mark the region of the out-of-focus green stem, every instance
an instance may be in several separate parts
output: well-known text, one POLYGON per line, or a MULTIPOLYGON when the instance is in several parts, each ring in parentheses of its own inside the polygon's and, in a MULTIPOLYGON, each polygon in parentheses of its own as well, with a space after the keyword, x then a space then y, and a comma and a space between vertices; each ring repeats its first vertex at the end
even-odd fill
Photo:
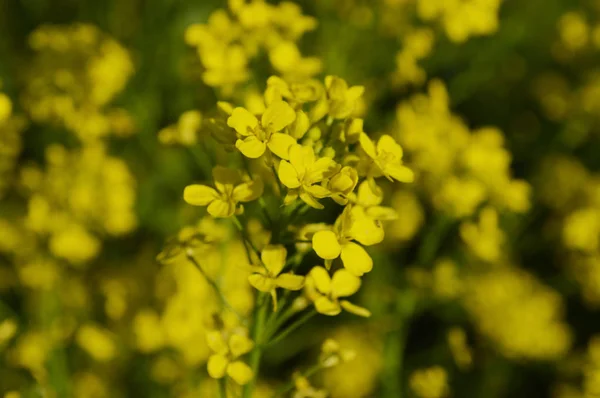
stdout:
POLYGON ((251 397, 257 381, 260 368, 260 364, 263 348, 264 328, 266 318, 269 305, 269 301, 267 297, 264 293, 260 293, 258 297, 258 308, 255 313, 255 319, 252 330, 252 340, 254 341, 255 345, 250 355, 250 366, 253 372, 253 378, 244 388, 242 396, 244 398, 249 398, 251 397))

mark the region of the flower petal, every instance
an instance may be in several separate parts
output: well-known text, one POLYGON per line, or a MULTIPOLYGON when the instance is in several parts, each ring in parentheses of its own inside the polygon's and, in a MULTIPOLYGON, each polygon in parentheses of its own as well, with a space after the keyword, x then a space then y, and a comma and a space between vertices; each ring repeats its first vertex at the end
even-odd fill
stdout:
POLYGON ((316 288, 320 293, 325 294, 329 294, 331 291, 331 279, 326 269, 320 266, 314 266, 309 273, 309 277, 311 278, 314 283, 316 288))
POLYGON ((375 146, 371 139, 365 133, 361 133, 359 139, 361 146, 367 155, 372 158, 376 158, 377 154, 375 146))
POLYGON ((233 215, 235 211, 235 203, 229 201, 225 201, 221 199, 216 199, 210 203, 207 209, 209 214, 216 218, 224 218, 229 217, 233 215))
POLYGON ((312 166, 315 161, 314 151, 311 147, 307 147, 297 144, 291 147, 289 151, 289 160, 292 165, 296 170, 298 175, 302 176, 306 173, 308 168, 312 166))
POLYGON ((380 206, 374 206, 366 209, 366 213, 368 217, 374 219, 374 220, 389 221, 398 219, 398 214, 395 209, 390 207, 380 206))
POLYGON ((227 121, 227 125, 235 129, 237 133, 243 136, 247 136, 251 134, 254 129, 258 126, 258 119, 254 115, 244 108, 240 107, 236 107, 232 112, 227 121))
POLYGON ((239 185, 234 188, 233 193, 233 199, 239 202, 247 202, 255 200, 259 198, 263 194, 264 186, 262 179, 258 178, 256 179, 239 185))
POLYGON ((341 311, 340 304, 336 301, 334 301, 325 296, 321 296, 314 301, 315 309, 320 313, 325 315, 332 316, 338 315, 341 311))
POLYGON ((255 136, 252 135, 247 137, 243 140, 238 139, 235 144, 237 149, 245 156, 249 158, 258 158, 264 154, 266 147, 265 143, 261 141, 255 136))
POLYGON ((289 151, 292 145, 296 144, 296 140, 292 137, 286 134, 280 133, 273 133, 267 143, 268 148, 277 156, 283 159, 289 159, 289 151))
POLYGON ((390 153, 399 160, 401 160, 403 156, 403 152, 402 148, 391 136, 386 134, 381 136, 377 144, 377 150, 380 154, 385 152, 390 153))
POLYGON ((261 122, 263 128, 271 128, 272 130, 277 132, 283 130, 287 126, 294 122, 296 118, 296 113, 290 105, 283 101, 274 101, 266 110, 262 115, 261 122))
POLYGON ((337 166, 336 162, 332 159, 328 157, 322 157, 315 161, 310 167, 307 171, 307 174, 305 180, 307 184, 313 184, 321 181, 325 178, 331 177, 337 170, 337 166))
POLYGON ((325 207, 320 203, 311 195, 307 192, 302 191, 300 194, 300 198, 307 204, 312 207, 316 209, 322 209, 325 207))
POLYGON ((216 330, 206 332, 206 338, 207 344, 212 351, 219 354, 225 354, 227 351, 227 346, 223 338, 222 333, 216 330))
POLYGON ((286 160, 282 160, 279 165, 278 172, 279 178, 282 183, 288 188, 297 188, 301 185, 295 168, 286 160))
POLYGON ((267 245, 263 250, 261 254, 261 258, 265 266, 271 275, 275 276, 279 274, 284 267, 287 255, 287 251, 283 245, 267 245))
POLYGON ((371 316, 371 312, 367 309, 363 307, 358 306, 349 302, 350 301, 342 300, 340 303, 343 309, 348 312, 352 313, 359 316, 367 318, 371 316))
POLYGON ((361 285, 361 280, 356 276, 347 270, 345 269, 341 269, 336 271, 332 279, 332 295, 335 297, 345 297, 350 296, 357 292, 361 285))
POLYGON ((258 290, 262 292, 269 292, 275 288, 275 283, 274 279, 264 275, 260 273, 254 273, 248 276, 248 280, 251 285, 258 290))
POLYGON ((357 195, 357 200, 358 204, 362 206, 367 207, 375 206, 381 204, 383 197, 383 193, 381 189, 375 184, 371 184, 365 180, 359 185, 357 195))
POLYGON ((341 251, 341 247, 339 243, 338 239, 335 233, 329 230, 319 231, 314 234, 312 240, 313 248, 319 257, 327 260, 331 260, 336 258, 340 255, 341 251))
POLYGON ((386 164, 385 167, 384 172, 399 182, 410 183, 414 181, 414 172, 409 168, 403 165, 399 164, 386 164))
POLYGON ((351 222, 349 230, 347 234, 360 243, 366 246, 369 246, 380 243, 384 238, 384 229, 382 225, 378 220, 368 216, 363 207, 355 206, 351 210, 351 222))
POLYGON ((210 356, 207 365, 207 370, 210 376, 215 379, 219 379, 225 376, 226 369, 229 363, 227 358, 222 355, 217 354, 210 356))
POLYGON ((331 195, 331 192, 326 188, 322 186, 318 185, 313 185, 305 187, 305 192, 317 198, 323 198, 327 197, 331 195))
POLYGON ((295 275, 290 273, 285 273, 278 276, 276 280, 276 284, 280 287, 285 289, 294 291, 299 290, 303 287, 304 283, 304 277, 299 275, 295 275))
POLYGON ((253 377, 253 371, 248 365, 243 362, 239 361, 234 362, 229 364, 227 368, 227 373, 236 383, 240 385, 244 385, 248 383, 253 377))
POLYGON ((252 340, 245 336, 240 334, 233 334, 229 340, 229 347, 230 351, 234 358, 236 358, 249 352, 254 348, 254 344, 252 340))
POLYGON ((341 258, 345 268, 353 274, 357 276, 362 276, 363 274, 371 271, 373 267, 373 261, 369 255, 363 247, 353 242, 348 242, 343 245, 341 251, 341 258))
POLYGON ((199 206, 205 206, 207 205, 218 197, 218 192, 213 188, 205 185, 193 184, 185 187, 183 195, 184 201, 192 205, 199 206))

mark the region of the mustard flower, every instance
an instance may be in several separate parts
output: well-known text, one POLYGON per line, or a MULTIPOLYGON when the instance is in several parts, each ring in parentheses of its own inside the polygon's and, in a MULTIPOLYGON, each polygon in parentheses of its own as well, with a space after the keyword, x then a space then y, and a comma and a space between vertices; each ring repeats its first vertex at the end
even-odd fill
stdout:
POLYGON ((312 386, 308 378, 298 373, 294 373, 293 378, 295 390, 291 398, 327 398, 328 394, 326 390, 318 389, 312 386))
POLYGON ((339 300, 339 298, 351 296, 359 290, 361 283, 361 279, 344 269, 337 270, 332 278, 325 268, 320 266, 315 266, 309 273, 306 279, 306 288, 307 294, 314 304, 316 310, 322 314, 332 316, 338 315, 343 309, 356 315, 368 318, 371 314, 367 309, 353 304, 346 300, 339 300))
POLYGON ((195 184, 187 186, 184 190, 184 200, 191 205, 200 206, 208 206, 207 210, 210 215, 223 218, 230 217, 236 213, 243 213, 243 207, 238 206, 239 202, 248 202, 256 199, 263 193, 263 183, 259 178, 252 181, 243 181, 242 177, 237 171, 218 166, 213 169, 213 177, 216 189, 205 185, 195 184))
POLYGON ((285 201, 286 205, 297 199, 298 195, 305 203, 314 208, 321 209, 325 207, 315 199, 326 197, 330 195, 330 191, 319 184, 328 177, 335 171, 336 164, 334 160, 328 157, 324 157, 316 159, 312 148, 294 144, 289 151, 289 162, 283 159, 279 165, 278 173, 280 181, 289 189, 285 201))
POLYGON ((234 128, 238 135, 238 138, 235 145, 243 155, 249 158, 259 158, 264 154, 267 148, 274 154, 283 159, 288 159, 288 152, 291 146, 296 143, 294 138, 286 134, 281 132, 295 121, 296 117, 296 113, 290 105, 283 101, 275 101, 268 107, 262 115, 260 122, 254 115, 244 108, 238 107, 233 110, 227 121, 228 126, 234 128))
POLYGON ((371 271, 373 266, 373 262, 370 256, 362 246, 354 242, 355 240, 365 245, 372 245, 381 242, 384 237, 384 232, 380 225, 367 217, 363 210, 359 207, 346 206, 343 212, 338 218, 332 229, 318 231, 313 235, 312 240, 313 248, 320 258, 330 261, 340 257, 345 268, 353 274, 359 276, 371 271))
POLYGON ((325 79, 325 83, 328 100, 328 115, 335 119, 344 119, 350 116, 354 111, 357 103, 364 92, 364 86, 356 86, 348 87, 348 84, 341 78, 333 76, 327 76, 325 79))
POLYGON ((348 196, 352 193, 358 182, 358 174, 355 168, 350 166, 346 166, 338 170, 340 171, 330 178, 327 185, 327 189, 331 192, 331 198, 337 203, 341 205, 346 205, 348 202, 348 196))
POLYGON ((287 251, 283 245, 269 245, 264 248, 261 254, 261 259, 264 266, 257 266, 253 267, 253 272, 248 278, 251 285, 260 291, 270 293, 273 299, 274 310, 277 311, 277 301, 276 288, 278 287, 290 290, 299 290, 303 287, 304 281, 304 277, 290 273, 281 273, 285 265, 287 255, 287 251))
POLYGON ((363 181, 359 186, 356 194, 352 194, 350 197, 350 201, 356 206, 364 209, 366 215, 370 218, 376 221, 389 221, 397 219, 398 215, 392 207, 381 206, 383 199, 383 191, 376 185, 367 181, 363 181))
POLYGON ((238 385, 245 385, 253 378, 253 370, 245 363, 237 359, 241 356, 251 351, 255 344, 247 337, 242 334, 233 333, 227 341, 222 331, 209 331, 207 334, 207 342, 210 349, 214 352, 208 359, 207 368, 210 377, 217 379, 223 378, 226 374, 234 380, 238 385))
POLYGON ((414 174, 412 170, 402 164, 403 151, 401 146, 389 135, 382 135, 378 141, 376 146, 370 138, 363 132, 360 136, 360 144, 367 157, 360 160, 359 167, 363 174, 370 178, 375 178, 383 176, 391 180, 395 179, 397 181, 409 183, 414 180, 414 174))

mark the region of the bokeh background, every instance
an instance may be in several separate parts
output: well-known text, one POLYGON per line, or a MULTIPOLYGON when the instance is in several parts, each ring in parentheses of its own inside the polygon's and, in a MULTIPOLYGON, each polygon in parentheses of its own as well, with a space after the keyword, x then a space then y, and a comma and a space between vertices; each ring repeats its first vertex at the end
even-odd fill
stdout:
MULTIPOLYGON (((309 75, 335 75, 366 88, 360 112, 368 132, 393 134, 405 150, 405 163, 417 172, 416 183, 386 190, 400 218, 387 224, 385 244, 369 249, 377 267, 365 279, 359 302, 374 313, 367 321, 349 315, 312 321, 265 355, 257 397, 270 396, 275 387, 289 381, 292 372, 316 361, 321 340, 330 336, 357 352, 357 359, 316 375, 313 382, 335 397, 600 397, 600 119, 600 2, 593 0, 292 0, 307 20, 294 42, 303 55, 320 59, 309 75)), ((258 109, 268 76, 291 74, 302 64, 279 62, 273 49, 259 44, 244 66, 236 64, 232 55, 215 60, 194 43, 192 26, 209 23, 223 37, 236 28, 210 17, 232 5, 218 0, 0 0, 0 393, 10 397, 214 397, 204 365, 208 356, 203 326, 217 300, 195 269, 161 264, 155 257, 183 226, 199 223, 203 212, 182 202, 184 186, 208 178, 216 149, 202 126, 221 99, 258 109), (229 82, 241 68, 246 72, 238 81, 229 82)), ((252 306, 252 291, 229 270, 224 277, 233 301, 252 306)), ((201 227, 212 232, 224 227, 203 219, 201 227)), ((248 12, 246 29, 261 17, 256 10, 248 12)), ((220 264, 221 251, 205 253, 220 264)))

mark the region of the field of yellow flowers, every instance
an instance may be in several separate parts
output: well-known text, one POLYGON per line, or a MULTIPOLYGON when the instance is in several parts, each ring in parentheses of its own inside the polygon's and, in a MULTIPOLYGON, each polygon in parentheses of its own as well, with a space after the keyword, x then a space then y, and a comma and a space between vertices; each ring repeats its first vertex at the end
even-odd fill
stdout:
POLYGON ((600 0, 0 0, 0 398, 285 398, 530 398, 600 398, 600 0))

